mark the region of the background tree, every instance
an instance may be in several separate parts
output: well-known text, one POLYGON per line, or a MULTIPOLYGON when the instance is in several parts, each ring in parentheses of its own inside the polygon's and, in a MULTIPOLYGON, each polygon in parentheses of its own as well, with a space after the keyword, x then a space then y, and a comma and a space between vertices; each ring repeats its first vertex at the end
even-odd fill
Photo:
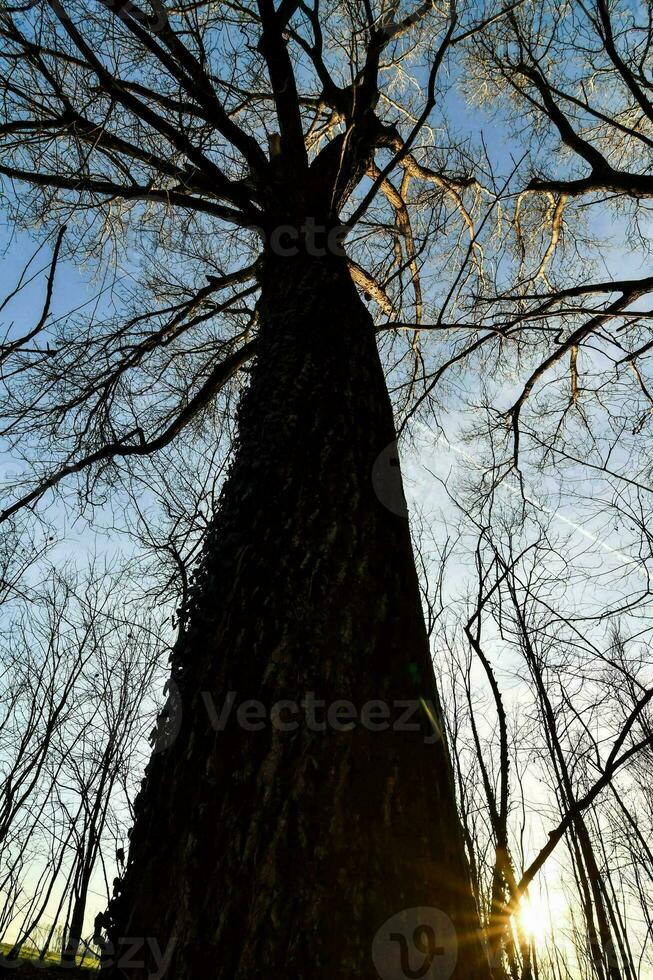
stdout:
POLYGON ((125 616, 124 594, 126 578, 98 566, 88 574, 74 573, 70 567, 53 571, 48 580, 35 582, 11 616, 3 612, 4 637, 0 652, 3 712, 0 721, 3 792, 2 856, 3 934, 14 933, 7 956, 14 958, 34 945, 43 959, 58 930, 65 959, 72 961, 83 939, 90 935, 84 930, 89 892, 101 885, 100 902, 105 905, 111 888, 105 877, 115 864, 116 841, 125 842, 129 813, 124 796, 132 793, 139 766, 144 764, 142 740, 155 719, 152 685, 164 659, 161 636, 148 613, 125 616), (104 871, 96 875, 98 862, 104 864, 104 871))

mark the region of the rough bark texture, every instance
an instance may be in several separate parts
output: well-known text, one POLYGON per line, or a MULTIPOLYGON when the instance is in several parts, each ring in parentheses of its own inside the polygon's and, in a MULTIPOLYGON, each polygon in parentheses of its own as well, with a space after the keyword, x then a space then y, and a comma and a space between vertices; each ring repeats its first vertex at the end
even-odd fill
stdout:
MULTIPOLYGON (((447 751, 424 711, 417 713, 422 731, 373 731, 359 723, 351 731, 312 731, 302 710, 298 730, 282 732, 267 722, 259 732, 245 731, 234 719, 239 703, 256 698, 269 707, 285 698, 300 703, 308 693, 327 703, 346 698, 359 709, 371 699, 387 702, 395 719, 397 701, 437 700, 407 521, 380 503, 372 482, 373 464, 394 438, 393 419, 370 316, 357 295, 342 258, 267 260, 262 287, 259 357, 240 410, 237 453, 206 548, 174 669, 184 707, 181 731, 171 747, 153 757, 139 801, 126 875, 112 909, 111 937, 155 937, 161 948, 176 937, 168 974, 178 980, 258 980, 281 977, 302 980, 366 980, 378 977, 371 956, 374 935, 387 918, 406 908, 424 906, 440 908, 452 918, 460 945, 455 978, 487 977, 456 812, 447 751), (225 730, 214 731, 202 692, 209 692, 218 713, 229 691, 237 700, 225 730)), ((124 966, 115 975, 143 977, 143 970, 124 966)), ((400 481, 399 471, 388 464, 386 479, 400 481)))

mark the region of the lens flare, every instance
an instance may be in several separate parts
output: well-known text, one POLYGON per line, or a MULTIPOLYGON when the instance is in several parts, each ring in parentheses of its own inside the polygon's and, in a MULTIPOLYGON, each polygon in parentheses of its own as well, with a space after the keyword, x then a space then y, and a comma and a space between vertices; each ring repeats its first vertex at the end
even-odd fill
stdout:
POLYGON ((533 894, 523 900, 518 913, 520 924, 523 931, 535 944, 542 943, 550 936, 559 925, 560 921, 566 910, 566 903, 561 895, 553 893, 541 895, 533 894))

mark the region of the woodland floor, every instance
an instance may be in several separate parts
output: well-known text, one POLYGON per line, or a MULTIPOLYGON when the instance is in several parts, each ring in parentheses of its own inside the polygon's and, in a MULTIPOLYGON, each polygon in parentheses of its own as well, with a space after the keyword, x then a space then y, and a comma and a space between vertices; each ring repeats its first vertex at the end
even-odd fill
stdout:
POLYGON ((63 967, 56 955, 47 953, 45 961, 38 961, 29 956, 22 956, 17 960, 10 963, 4 958, 10 949, 10 945, 0 944, 0 977, 14 976, 19 980, 31 980, 38 977, 44 977, 48 980, 64 980, 90 980, 97 968, 95 964, 88 963, 81 967, 63 967))
POLYGON ((89 974, 97 971, 79 967, 73 968, 64 968, 56 964, 36 965, 28 959, 18 960, 15 966, 10 967, 0 964, 0 976, 14 976, 19 980, 33 980, 44 977, 48 980, 83 980, 88 980, 89 974))

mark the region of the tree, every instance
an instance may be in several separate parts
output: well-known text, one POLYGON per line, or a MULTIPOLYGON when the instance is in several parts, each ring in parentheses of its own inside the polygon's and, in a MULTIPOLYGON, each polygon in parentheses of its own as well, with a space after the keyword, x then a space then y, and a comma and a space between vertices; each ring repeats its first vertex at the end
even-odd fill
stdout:
MULTIPOLYGON (((101 880, 95 866, 113 861, 117 839, 124 842, 128 826, 125 821, 122 779, 130 784, 144 757, 132 760, 155 716, 151 709, 153 678, 160 673, 165 649, 150 616, 124 600, 130 583, 125 575, 97 565, 82 575, 70 567, 51 569, 44 579, 35 579, 10 614, 3 613, 3 640, 0 646, 1 683, 0 748, 2 784, 0 838, 0 891, 6 903, 2 914, 3 937, 13 924, 8 959, 15 959, 51 923, 39 955, 44 958, 63 912, 64 960, 72 961, 86 933, 85 923, 89 895, 101 880)), ((107 885, 105 904, 112 891, 107 885)))
MULTIPOLYGON (((555 512, 531 514, 526 521, 519 520, 520 501, 498 486, 483 500, 471 492, 454 501, 465 517, 458 534, 451 512, 446 526, 447 548, 438 547, 445 524, 437 512, 421 520, 433 532, 437 562, 432 573, 449 585, 429 606, 440 609, 435 642, 440 662, 451 666, 443 691, 464 824, 485 931, 498 962, 504 961, 512 976, 644 976, 649 936, 636 925, 649 900, 641 895, 630 897, 632 867, 637 867, 635 892, 651 873, 642 868, 641 835, 650 818, 647 793, 640 784, 640 772, 650 767, 651 658, 639 645, 639 620, 649 600, 636 605, 633 617, 621 608, 592 607, 587 598, 612 571, 602 563, 582 561, 588 541, 555 512), (459 538, 477 528, 469 596, 441 567, 443 560, 460 564, 473 550, 459 538), (613 814, 609 790, 623 805, 613 814), (624 838, 631 840, 626 861, 621 855, 624 838), (537 899, 544 890, 554 899, 537 899)), ((635 560, 625 574, 637 579, 646 566, 635 560)))
MULTIPOLYGON (((4 342, 6 436, 34 465, 30 487, 19 487, 1 516, 8 522, 80 473, 82 507, 217 409, 227 418, 241 387, 230 467, 186 602, 171 672, 183 706, 180 734, 152 758, 137 806, 126 875, 117 885, 109 936, 114 949, 126 935, 154 938, 171 952, 174 977, 195 977, 210 959, 219 978, 370 976, 372 940, 385 921, 403 909, 435 905, 453 921, 459 946, 456 977, 483 977, 488 972, 469 877, 401 487, 395 434, 436 406, 434 389, 450 369, 501 369, 504 345, 517 343, 528 367, 522 392, 493 424, 501 455, 489 466, 492 481, 524 467, 525 416, 542 380, 569 354, 571 394, 544 412, 558 424, 579 402, 579 349, 614 318, 639 331, 643 317, 630 306, 651 288, 650 280, 556 285, 553 278, 567 198, 596 193, 650 196, 650 181, 635 152, 613 162, 615 130, 640 149, 651 142, 645 114, 647 45, 625 58, 605 6, 590 14, 574 3, 572 15, 599 40, 572 82, 582 88, 596 58, 639 107, 635 123, 611 93, 602 108, 552 86, 542 66, 552 51, 585 52, 584 38, 547 3, 485 11, 481 5, 282 3, 161 5, 102 0, 92 9, 53 0, 43 10, 21 5, 3 10, 4 66, 3 175, 21 189, 9 202, 17 214, 49 220, 56 236, 44 311, 34 326, 4 342), (464 78, 485 91, 516 98, 592 170, 591 177, 538 175, 520 186, 532 204, 525 217, 519 203, 489 270, 481 235, 506 208, 523 159, 498 166, 458 137, 447 113, 447 88, 464 78), (79 259, 110 247, 132 278, 115 286, 122 303, 54 324, 48 317, 52 282, 69 232, 79 259), (325 732, 318 712, 345 700, 356 706, 418 704, 416 731, 333 720, 325 732), (601 126, 582 136, 561 107, 568 105, 601 126), (255 733, 240 709, 254 698, 268 723, 255 733), (215 723, 231 696, 237 702, 222 731, 215 723), (544 316, 560 321, 560 342, 541 326, 544 316), (539 257, 533 274, 508 252, 539 257), (287 714, 298 705, 310 720, 297 728, 287 714), (133 255, 139 245, 150 261, 139 271, 133 255)), ((642 351, 633 346, 624 356, 632 366, 642 351)))

